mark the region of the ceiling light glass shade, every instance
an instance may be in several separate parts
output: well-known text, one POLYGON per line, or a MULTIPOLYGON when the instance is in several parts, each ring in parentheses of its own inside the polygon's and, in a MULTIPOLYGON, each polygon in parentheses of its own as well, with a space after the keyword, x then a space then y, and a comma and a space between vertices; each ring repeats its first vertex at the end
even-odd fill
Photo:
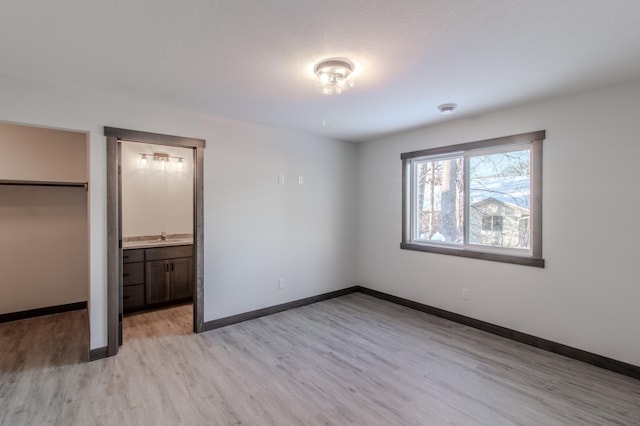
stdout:
POLYGON ((352 63, 343 59, 327 59, 317 64, 314 68, 315 79, 319 82, 321 92, 328 95, 335 94, 340 94, 352 87, 354 83, 352 73, 354 68, 352 63))

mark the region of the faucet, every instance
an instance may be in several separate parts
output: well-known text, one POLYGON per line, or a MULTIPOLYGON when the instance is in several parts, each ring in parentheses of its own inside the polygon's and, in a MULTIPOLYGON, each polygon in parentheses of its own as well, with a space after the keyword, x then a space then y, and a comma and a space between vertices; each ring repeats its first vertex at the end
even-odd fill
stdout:
POLYGON ((160 239, 164 241, 165 240, 167 240, 167 235, 165 231, 162 231, 160 237, 160 239))

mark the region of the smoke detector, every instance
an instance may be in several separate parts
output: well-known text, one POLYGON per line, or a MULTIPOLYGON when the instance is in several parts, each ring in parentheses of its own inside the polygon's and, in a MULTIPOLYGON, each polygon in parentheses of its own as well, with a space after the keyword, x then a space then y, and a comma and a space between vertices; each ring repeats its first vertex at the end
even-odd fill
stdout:
POLYGON ((444 103, 446 104, 442 104, 437 107, 439 111, 443 114, 452 114, 457 107, 458 105, 454 103, 444 103))

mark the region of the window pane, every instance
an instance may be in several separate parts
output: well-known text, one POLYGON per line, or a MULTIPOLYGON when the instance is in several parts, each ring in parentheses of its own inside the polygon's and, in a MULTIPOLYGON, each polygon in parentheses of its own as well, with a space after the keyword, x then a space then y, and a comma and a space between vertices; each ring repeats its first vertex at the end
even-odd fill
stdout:
POLYGON ((413 238, 417 240, 459 244, 463 244, 463 220, 464 214, 463 199, 463 157, 458 157, 447 159, 415 161, 414 166, 414 174, 416 193, 414 203, 415 208, 414 217, 415 224, 414 228, 415 232, 413 238))
POLYGON ((469 243, 479 245, 498 247, 524 249, 530 249, 529 221, 530 211, 530 149, 473 156, 469 157, 469 243))

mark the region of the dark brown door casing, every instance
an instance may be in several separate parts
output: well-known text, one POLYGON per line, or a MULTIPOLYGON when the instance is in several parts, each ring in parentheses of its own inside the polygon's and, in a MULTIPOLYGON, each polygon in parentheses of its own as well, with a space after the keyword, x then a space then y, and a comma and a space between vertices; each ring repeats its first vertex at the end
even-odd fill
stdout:
MULTIPOLYGON (((204 331, 203 299, 204 283, 204 244, 203 173, 205 140, 108 127, 103 129, 107 140, 107 305, 107 356, 117 355, 121 331, 118 326, 123 295, 121 282, 123 270, 121 231, 121 209, 119 173, 120 165, 119 147, 122 142, 128 141, 191 148, 194 154, 194 234, 192 262, 190 266, 181 263, 174 274, 179 285, 176 291, 181 294, 186 291, 183 278, 186 273, 184 268, 190 268, 191 280, 195 284, 189 286, 193 295, 194 317, 193 324, 196 334, 204 331)), ((133 293, 127 296, 134 297, 133 293)), ((171 297, 170 288, 168 296, 171 297)), ((171 261, 168 268, 171 269, 171 261)))

